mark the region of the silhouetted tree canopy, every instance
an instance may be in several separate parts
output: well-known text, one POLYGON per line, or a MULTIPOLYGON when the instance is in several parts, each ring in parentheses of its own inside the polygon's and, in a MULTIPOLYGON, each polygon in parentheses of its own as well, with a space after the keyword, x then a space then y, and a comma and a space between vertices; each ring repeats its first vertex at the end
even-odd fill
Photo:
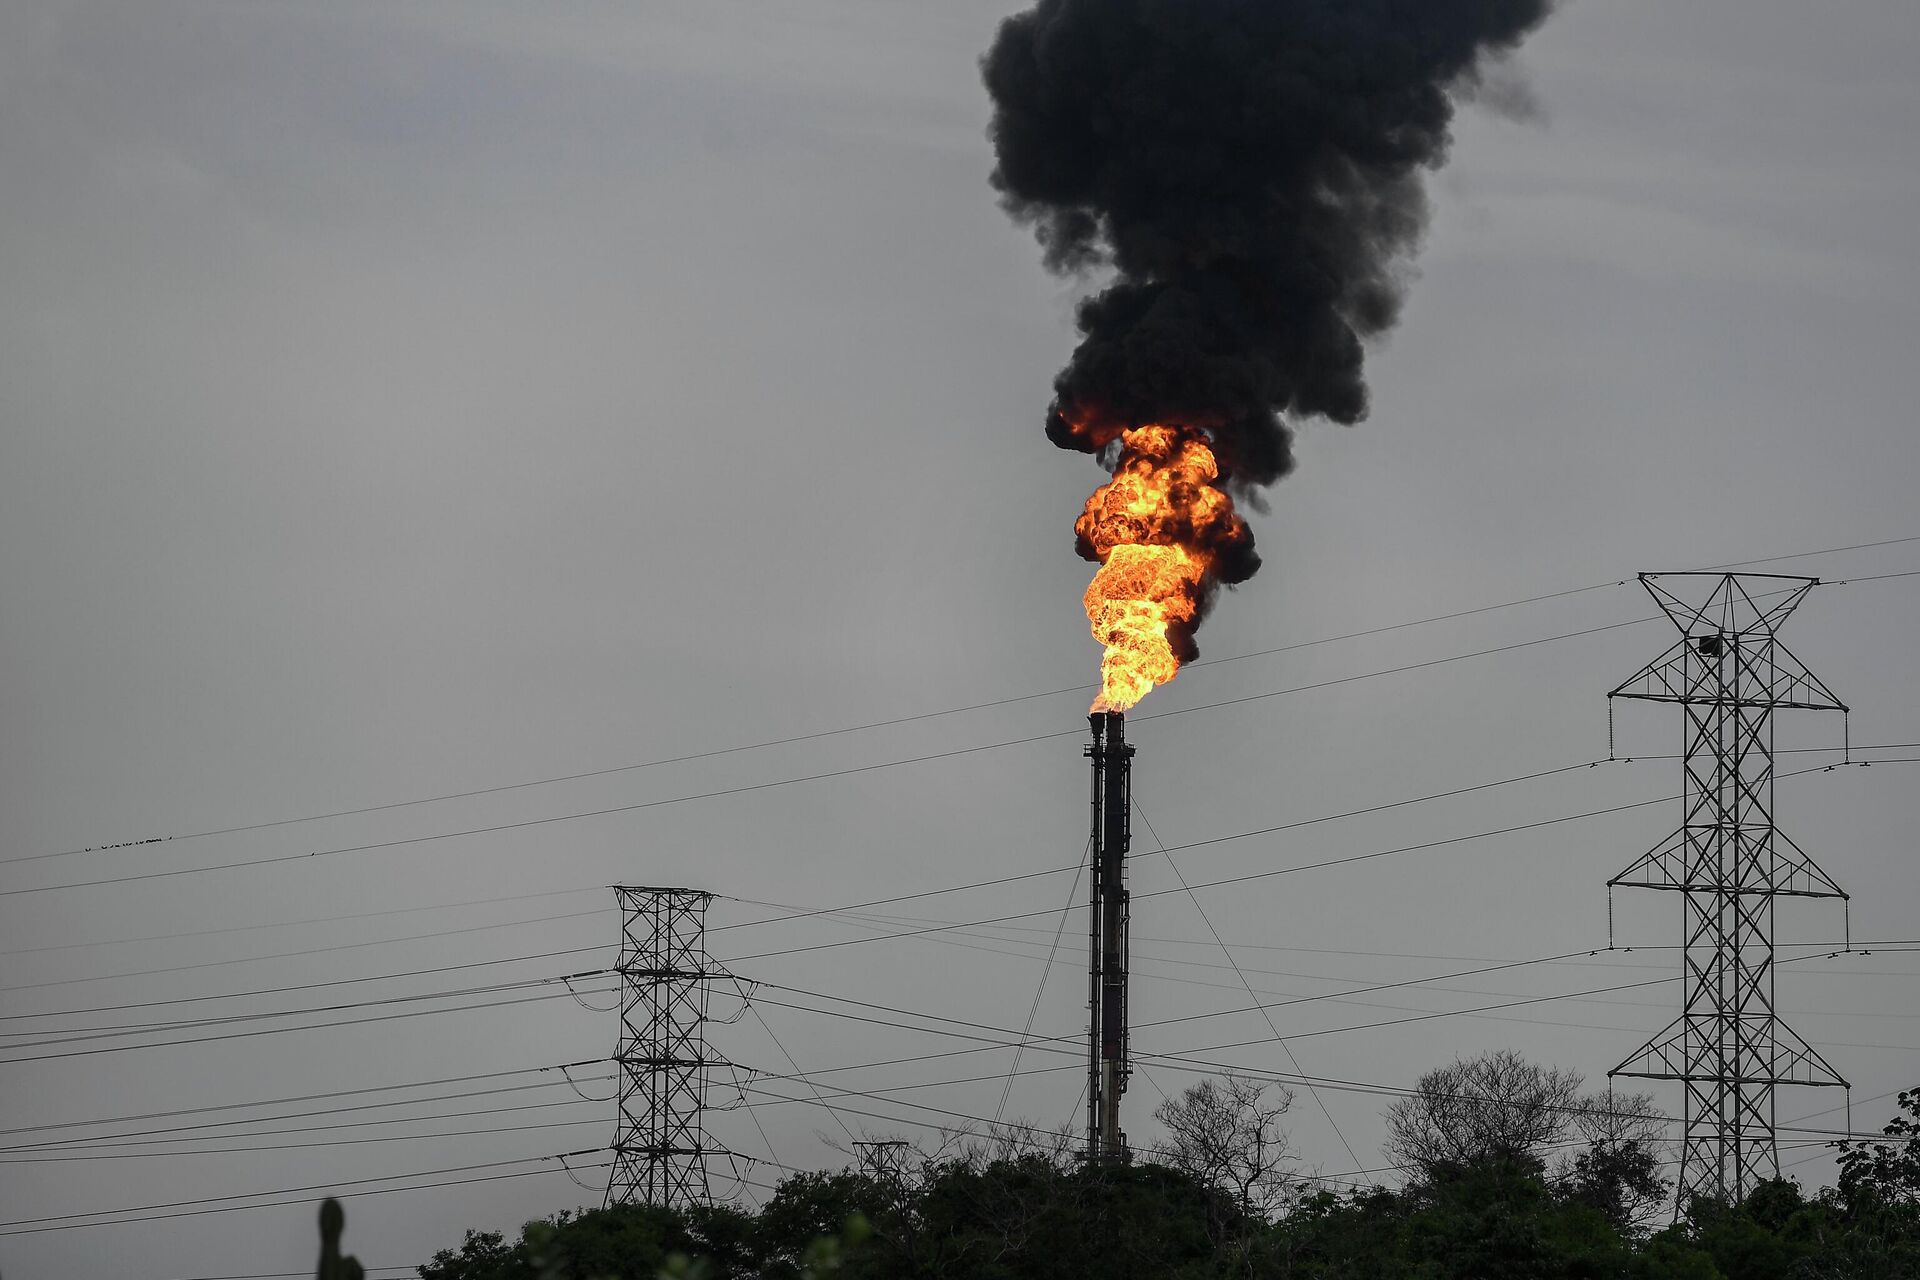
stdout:
POLYGON ((1394 1103, 1387 1112, 1389 1136, 1384 1148, 1391 1158, 1429 1178, 1487 1163, 1507 1163, 1523 1168, 1544 1169, 1547 1150, 1567 1135, 1580 1104, 1581 1077, 1576 1073, 1534 1065, 1511 1051, 1502 1050, 1440 1067, 1421 1076, 1412 1095, 1394 1103))
POLYGON ((1203 1184, 1227 1193, 1242 1213, 1268 1212, 1281 1206, 1293 1182, 1288 1172, 1294 1160, 1288 1138, 1278 1122, 1293 1102, 1290 1091, 1231 1074, 1218 1079, 1205 1079, 1163 1102, 1153 1113, 1168 1133, 1167 1141, 1152 1152, 1155 1159, 1203 1184))
POLYGON ((1789 1181, 1765 1184, 1738 1206, 1697 1200, 1674 1222, 1665 1175, 1668 1125, 1645 1097, 1581 1094, 1579 1077, 1503 1054, 1451 1064, 1422 1078, 1420 1091, 1390 1111, 1396 1141, 1415 1156, 1398 1187, 1319 1182, 1286 1157, 1285 1092, 1235 1077, 1198 1082, 1160 1107, 1169 1141, 1133 1165, 1086 1167, 1062 1141, 1013 1125, 985 1139, 955 1138, 887 1166, 791 1175, 755 1213, 721 1207, 683 1212, 635 1206, 567 1213, 525 1226, 517 1239, 478 1231, 417 1269, 423 1280, 1021 1280, 1909 1280, 1920 1276, 1920 1163, 1909 1140, 1920 1134, 1920 1089, 1902 1096, 1902 1113, 1879 1142, 1841 1143, 1841 1185, 1810 1195, 1789 1181), (1649 1235, 1650 1215, 1667 1225, 1649 1235))

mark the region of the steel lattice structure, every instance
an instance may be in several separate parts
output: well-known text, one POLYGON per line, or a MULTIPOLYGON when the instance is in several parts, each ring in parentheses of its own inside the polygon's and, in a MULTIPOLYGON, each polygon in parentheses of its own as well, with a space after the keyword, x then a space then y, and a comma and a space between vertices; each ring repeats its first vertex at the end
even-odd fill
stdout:
POLYGON ((622 947, 616 966, 622 984, 620 1038, 614 1058, 619 1070, 618 1124, 606 1197, 607 1205, 637 1202, 671 1208, 708 1203, 707 1141, 703 1121, 709 1060, 705 1039, 710 976, 704 944, 704 920, 712 894, 694 889, 615 886, 623 914, 622 947))
POLYGON ((1609 697, 1679 704, 1684 713, 1682 825, 1608 884, 1679 893, 1683 916, 1683 998, 1679 1017, 1608 1074, 1683 1082, 1683 1149, 1677 1184, 1676 1212, 1703 1196, 1737 1204, 1761 1181, 1779 1176, 1774 1092, 1777 1085, 1847 1086, 1837 1071, 1775 1015, 1773 908, 1779 896, 1847 897, 1774 822, 1774 712, 1789 709, 1847 712, 1846 706, 1777 640, 1778 628, 1819 580, 1763 574, 1643 573, 1640 580, 1682 635, 1664 654, 1610 692, 1609 697))

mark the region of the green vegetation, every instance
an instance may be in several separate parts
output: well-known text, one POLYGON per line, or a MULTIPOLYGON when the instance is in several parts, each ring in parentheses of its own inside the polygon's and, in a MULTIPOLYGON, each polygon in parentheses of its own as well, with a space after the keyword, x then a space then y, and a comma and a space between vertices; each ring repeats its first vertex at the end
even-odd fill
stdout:
POLYGON ((1767 1183, 1738 1207, 1702 1201, 1669 1225, 1658 1137, 1644 1100, 1580 1096, 1578 1078, 1496 1054, 1431 1073, 1390 1115, 1390 1148, 1408 1171, 1398 1188, 1338 1189, 1277 1167, 1286 1145, 1276 1123, 1290 1099, 1238 1078, 1200 1084, 1160 1108, 1170 1145, 1121 1168, 1083 1167, 1060 1138, 1022 1130, 993 1142, 959 1140, 909 1166, 789 1176, 756 1214, 722 1207, 679 1212, 641 1206, 570 1213, 527 1225, 518 1241, 478 1232, 419 1268, 421 1280, 901 1280, 1728 1280, 1911 1280, 1920 1270, 1920 1112, 1920 1089, 1901 1096, 1902 1115, 1878 1142, 1842 1144, 1840 1185, 1809 1195, 1790 1182, 1767 1183))

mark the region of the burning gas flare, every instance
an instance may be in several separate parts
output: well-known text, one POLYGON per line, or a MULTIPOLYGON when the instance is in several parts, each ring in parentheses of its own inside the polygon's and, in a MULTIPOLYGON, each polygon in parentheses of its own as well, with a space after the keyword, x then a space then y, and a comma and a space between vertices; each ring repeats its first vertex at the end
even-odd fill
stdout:
POLYGON ((1197 656, 1192 637, 1219 588, 1250 580, 1261 562, 1226 493, 1255 494, 1291 471, 1294 424, 1315 418, 1351 425, 1368 416, 1367 343, 1393 328, 1428 214, 1427 176, 1448 158, 1455 103, 1491 86, 1517 47, 1556 7, 1555 0, 1247 0, 1203 4, 1130 0, 1037 0, 1002 23, 981 67, 993 103, 994 187, 1007 213, 1035 232, 1049 271, 1096 283, 1074 310, 1080 342, 1054 382, 1045 435, 1060 448, 1099 455, 1116 473, 1079 520, 1079 554, 1101 565, 1085 601, 1094 634, 1106 648, 1099 710, 1125 710, 1197 656))
POLYGON ((1172 681, 1182 663, 1196 655, 1192 635, 1219 584, 1215 568, 1222 551, 1245 547, 1252 535, 1219 484, 1220 467, 1204 432, 1190 427, 1154 424, 1118 431, 1119 451, 1112 480, 1094 492, 1075 525, 1083 554, 1102 563, 1083 599, 1093 635, 1104 647, 1101 690, 1093 711, 1127 711, 1156 686, 1172 681))

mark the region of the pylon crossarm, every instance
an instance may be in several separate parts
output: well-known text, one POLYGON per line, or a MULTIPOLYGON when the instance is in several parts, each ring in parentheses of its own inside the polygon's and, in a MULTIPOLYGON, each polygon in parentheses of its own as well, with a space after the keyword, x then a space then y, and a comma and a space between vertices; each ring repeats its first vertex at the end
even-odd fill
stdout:
POLYGON ((1684 1071, 1684 1057, 1679 1051, 1684 1019, 1674 1021, 1609 1071, 1607 1075, 1665 1079, 1691 1079, 1684 1071))
MULTIPOLYGON (((1799 579, 1797 585, 1785 589, 1784 595, 1775 598, 1775 603, 1763 608, 1750 591, 1741 575, 1733 575, 1729 579, 1748 607, 1755 615, 1754 625, 1770 634, 1776 631, 1787 616, 1793 612, 1815 586, 1819 585, 1818 579, 1799 579)), ((1762 575, 1744 575, 1754 580, 1761 580, 1762 575)), ((1763 593, 1759 599, 1768 599, 1768 593, 1763 593)))
POLYGON ((1767 1047, 1776 1063, 1776 1072, 1781 1078, 1772 1082, 1813 1087, 1830 1087, 1851 1088, 1850 1083, 1814 1048, 1789 1027, 1777 1018, 1769 1016, 1764 1023, 1764 1031, 1768 1039, 1767 1047))
POLYGON ((1688 645, 1686 639, 1676 642, 1661 656, 1609 691, 1608 698, 1614 697, 1661 701, 1685 701, 1685 655, 1688 645))
POLYGON ((1694 571, 1640 574, 1642 585, 1683 634, 1694 636, 1716 632, 1775 632, 1819 580, 1802 576, 1694 571))
POLYGON ((1752 644, 1728 642, 1728 649, 1742 652, 1735 665, 1743 669, 1733 690, 1705 689, 1714 668, 1692 639, 1682 639, 1656 659, 1609 691, 1608 697, 1661 702, 1718 704, 1731 701, 1739 705, 1776 709, 1846 711, 1850 709, 1776 640, 1769 638, 1760 647, 1770 652, 1754 653, 1752 644))
POLYGON ((1769 849, 1775 861, 1771 876, 1772 892, 1782 895, 1849 899, 1849 895, 1784 832, 1775 830, 1773 834, 1775 842, 1769 849), (1780 844, 1785 844, 1787 852, 1780 851, 1780 844))
POLYGON ((1784 833, 1774 829, 1759 829, 1754 838, 1741 840, 1732 874, 1721 874, 1713 869, 1709 858, 1716 828, 1691 826, 1679 830, 1606 882, 1611 887, 1633 887, 1665 891, 1775 897, 1783 896, 1848 899, 1849 895, 1784 833))
POLYGON ((1609 887, 1637 887, 1653 889, 1681 888, 1680 878, 1669 864, 1670 857, 1664 845, 1644 855, 1607 882, 1609 887))
POLYGON ((1783 644, 1776 640, 1774 644, 1776 665, 1781 668, 1784 685, 1777 693, 1776 706, 1799 709, 1851 711, 1849 707, 1815 675, 1783 644))
POLYGON ((1690 603, 1676 592, 1669 583, 1698 576, 1683 574, 1641 574, 1640 579, 1643 586, 1684 635, 1715 626, 1712 604, 1717 593, 1710 593, 1706 600, 1698 605, 1690 603))
POLYGON ((1696 1042, 1707 1017, 1682 1016, 1608 1072, 1609 1076, 1674 1080, 1698 1084, 1748 1086, 1850 1087, 1849 1083, 1820 1054, 1774 1017, 1747 1019, 1746 1036, 1750 1055, 1767 1063, 1765 1067, 1728 1075, 1718 1070, 1717 1054, 1700 1052, 1696 1042))

